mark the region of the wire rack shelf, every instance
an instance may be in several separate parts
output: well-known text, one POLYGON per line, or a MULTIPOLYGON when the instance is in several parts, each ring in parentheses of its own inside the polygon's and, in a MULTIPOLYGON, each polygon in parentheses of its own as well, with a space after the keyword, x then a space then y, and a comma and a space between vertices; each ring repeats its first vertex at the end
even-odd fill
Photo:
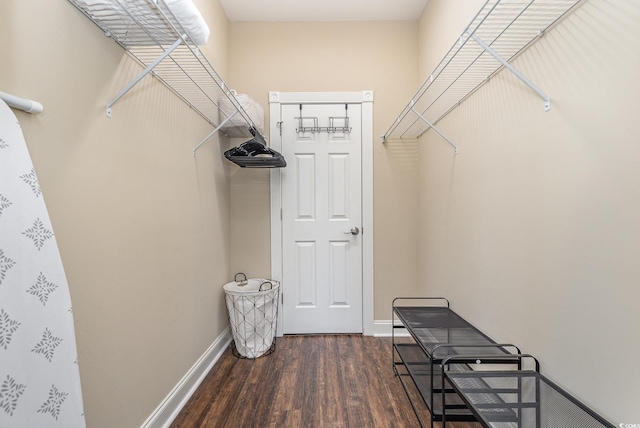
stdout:
POLYGON ((257 132, 255 124, 220 76, 199 48, 193 38, 164 0, 115 0, 105 4, 103 10, 89 9, 84 2, 77 0, 68 0, 110 37, 120 45, 146 69, 107 104, 106 113, 111 118, 111 107, 145 76, 150 73, 155 76, 205 120, 215 128, 207 137, 196 146, 193 153, 225 125, 244 130, 244 137, 252 137, 251 130, 257 132))
POLYGON ((445 139, 457 150, 457 146, 434 126, 499 71, 506 67, 544 101, 545 110, 550 110, 550 98, 540 89, 512 66, 510 62, 531 45, 551 27, 576 7, 583 0, 488 0, 459 38, 424 82, 382 138, 384 142, 394 139, 418 139, 431 128, 445 139))

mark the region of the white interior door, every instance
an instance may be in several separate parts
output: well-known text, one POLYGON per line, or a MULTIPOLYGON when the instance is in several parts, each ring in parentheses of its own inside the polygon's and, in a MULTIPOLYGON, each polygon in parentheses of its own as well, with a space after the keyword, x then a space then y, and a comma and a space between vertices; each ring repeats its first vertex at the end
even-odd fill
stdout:
POLYGON ((359 333, 363 332, 362 317, 362 220, 361 177, 362 109, 360 104, 282 104, 281 111, 282 152, 288 164, 281 172, 282 204, 282 242, 283 330, 285 334, 304 333, 359 333), (340 128, 346 126, 346 115, 351 132, 341 132, 340 128), (305 129, 320 126, 320 131, 305 129))

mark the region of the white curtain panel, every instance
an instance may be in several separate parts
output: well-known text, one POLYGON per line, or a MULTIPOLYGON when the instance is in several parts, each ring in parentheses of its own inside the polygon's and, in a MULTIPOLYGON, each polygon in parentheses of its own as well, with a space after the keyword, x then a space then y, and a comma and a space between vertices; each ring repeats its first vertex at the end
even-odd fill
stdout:
POLYGON ((0 427, 84 427, 85 423, 70 295, 55 237, 35 171, 17 118, 8 106, 0 99, 0 427))

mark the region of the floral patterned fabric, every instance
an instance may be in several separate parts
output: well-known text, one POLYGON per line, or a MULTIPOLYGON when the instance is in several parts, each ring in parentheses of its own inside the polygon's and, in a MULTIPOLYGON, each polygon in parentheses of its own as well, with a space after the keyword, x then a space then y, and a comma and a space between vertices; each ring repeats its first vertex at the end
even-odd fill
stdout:
POLYGON ((81 389, 70 295, 55 237, 32 162, 17 118, 7 105, 0 99, 0 427, 85 427, 81 389))

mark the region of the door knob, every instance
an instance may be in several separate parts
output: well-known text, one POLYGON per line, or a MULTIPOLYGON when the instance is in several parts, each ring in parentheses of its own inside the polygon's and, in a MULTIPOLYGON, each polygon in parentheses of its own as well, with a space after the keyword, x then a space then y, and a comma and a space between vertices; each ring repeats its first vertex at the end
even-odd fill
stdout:
POLYGON ((346 234, 357 235, 361 232, 360 231, 358 227, 354 227, 348 232, 343 232, 346 234))

